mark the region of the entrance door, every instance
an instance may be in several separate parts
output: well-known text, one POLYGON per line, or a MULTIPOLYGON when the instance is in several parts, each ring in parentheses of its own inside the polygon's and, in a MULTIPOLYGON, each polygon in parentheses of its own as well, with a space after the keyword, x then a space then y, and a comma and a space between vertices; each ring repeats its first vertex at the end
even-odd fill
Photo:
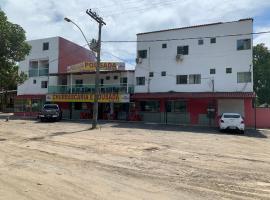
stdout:
POLYGON ((188 124, 190 123, 190 119, 189 114, 187 111, 187 101, 185 100, 167 100, 165 106, 166 104, 166 108, 164 118, 166 124, 188 124))

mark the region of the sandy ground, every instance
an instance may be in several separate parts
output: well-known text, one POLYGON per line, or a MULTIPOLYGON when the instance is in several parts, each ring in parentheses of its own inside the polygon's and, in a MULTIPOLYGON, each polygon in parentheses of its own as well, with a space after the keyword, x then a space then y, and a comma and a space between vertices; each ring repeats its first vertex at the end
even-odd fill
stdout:
POLYGON ((90 125, 86 123, 70 122, 43 123, 27 120, 11 120, 7 123, 1 118, 0 125, 0 200, 49 199, 59 200, 106 199, 129 200, 146 199, 167 199, 171 200, 190 199, 270 199, 270 134, 267 130, 258 132, 249 130, 245 136, 228 133, 220 133, 216 130, 207 128, 191 128, 175 126, 149 125, 126 123, 113 123, 103 124, 99 130, 88 130, 90 125))

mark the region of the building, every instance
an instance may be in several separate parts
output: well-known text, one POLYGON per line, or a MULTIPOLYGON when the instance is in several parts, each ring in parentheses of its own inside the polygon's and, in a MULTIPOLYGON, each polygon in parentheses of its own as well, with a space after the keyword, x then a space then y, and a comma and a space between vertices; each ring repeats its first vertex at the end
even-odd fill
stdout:
MULTIPOLYGON (((93 107, 95 88, 95 78, 96 62, 82 62, 71 66, 67 66, 67 71, 64 73, 51 73, 49 77, 57 77, 57 84, 49 84, 48 88, 49 88, 46 100, 49 102, 57 103, 62 109, 64 118, 73 119, 92 119, 93 115, 93 107)), ((98 117, 101 119, 128 120, 130 108, 130 94, 133 94, 134 90, 134 70, 125 70, 125 63, 115 62, 102 62, 100 70, 100 80, 99 109, 98 117)))
POLYGON ((243 20, 221 23, 217 23, 141 33, 137 34, 137 54, 135 74, 136 85, 135 86, 135 93, 132 98, 143 121, 163 123, 203 125, 215 125, 220 114, 224 112, 236 112, 241 113, 244 117, 247 125, 252 125, 252 101, 254 97, 253 86, 252 43, 253 19, 241 19, 243 20))
POLYGON ((72 42, 60 37, 54 37, 29 41, 28 42, 32 48, 30 53, 24 60, 19 63, 19 70, 24 72, 28 75, 28 79, 22 84, 18 86, 17 92, 17 96, 15 100, 15 111, 17 115, 35 115, 40 110, 42 105, 46 102, 46 94, 48 94, 48 84, 54 85, 59 84, 59 80, 55 77, 50 77, 49 74, 52 73, 66 73, 68 65, 72 65, 84 61, 94 61, 95 59, 94 53, 72 42))

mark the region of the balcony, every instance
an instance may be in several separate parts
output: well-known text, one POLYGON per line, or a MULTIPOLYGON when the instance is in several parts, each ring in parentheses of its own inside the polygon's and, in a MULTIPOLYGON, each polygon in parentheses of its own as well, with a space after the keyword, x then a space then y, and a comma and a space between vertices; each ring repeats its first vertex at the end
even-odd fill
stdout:
MULTIPOLYGON (((94 84, 90 85, 84 84, 82 85, 72 85, 72 87, 69 85, 49 85, 48 88, 48 93, 53 94, 57 94, 79 93, 94 93, 95 91, 95 86, 94 84)), ((100 86, 100 92, 103 93, 134 93, 134 85, 128 85, 128 86, 124 84, 106 85, 105 84, 102 86, 100 86)))
POLYGON ((45 76, 47 76, 49 72, 49 70, 50 69, 46 68, 32 69, 34 68, 31 69, 30 67, 29 73, 29 77, 45 76))

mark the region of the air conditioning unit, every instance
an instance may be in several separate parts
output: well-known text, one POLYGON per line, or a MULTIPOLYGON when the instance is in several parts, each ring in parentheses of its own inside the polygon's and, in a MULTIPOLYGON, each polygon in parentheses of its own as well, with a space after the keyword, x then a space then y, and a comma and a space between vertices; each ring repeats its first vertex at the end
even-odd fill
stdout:
POLYGON ((176 61, 179 62, 183 61, 183 55, 181 54, 177 54, 176 57, 176 61))
POLYGON ((141 64, 142 62, 142 58, 136 58, 136 62, 137 64, 141 64))

